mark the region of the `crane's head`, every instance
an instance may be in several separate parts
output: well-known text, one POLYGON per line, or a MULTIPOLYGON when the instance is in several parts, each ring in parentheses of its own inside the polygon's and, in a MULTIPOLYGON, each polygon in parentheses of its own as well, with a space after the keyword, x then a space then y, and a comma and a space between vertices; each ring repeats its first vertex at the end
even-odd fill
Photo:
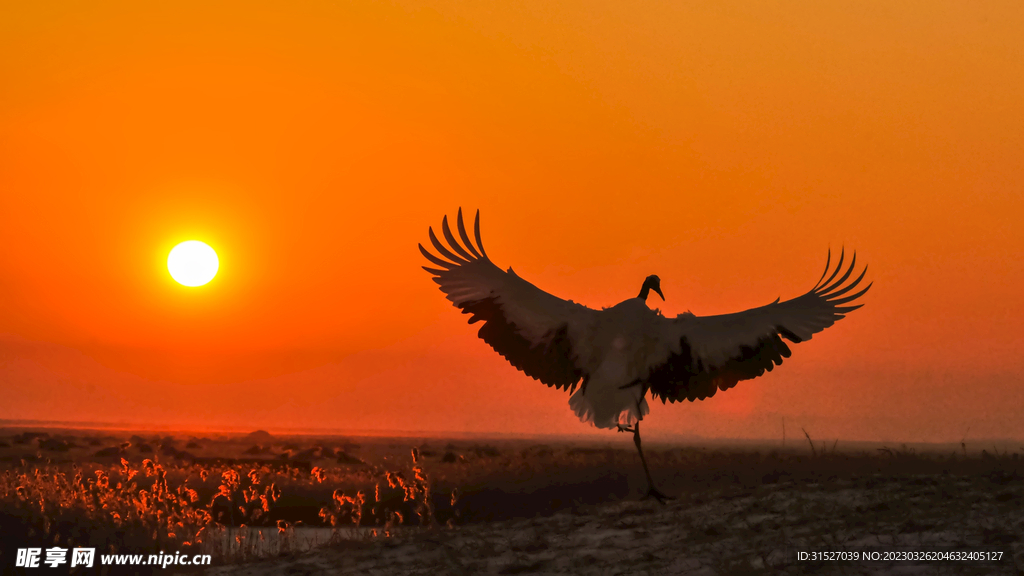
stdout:
POLYGON ((640 293, 638 297, 646 302, 646 300, 649 294, 650 290, 654 290, 662 300, 666 300, 660 288, 660 278, 656 275, 650 275, 645 279, 640 293))

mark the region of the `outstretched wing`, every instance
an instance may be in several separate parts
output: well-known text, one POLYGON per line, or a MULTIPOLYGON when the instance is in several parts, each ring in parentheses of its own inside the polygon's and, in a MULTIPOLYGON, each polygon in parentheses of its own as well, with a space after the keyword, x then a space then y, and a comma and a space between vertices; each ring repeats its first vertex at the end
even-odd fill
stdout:
POLYGON ((439 257, 419 245, 420 252, 437 268, 424 266, 449 299, 466 314, 470 314, 469 323, 485 322, 477 334, 516 368, 547 385, 574 390, 579 380, 588 378, 579 361, 581 349, 585 341, 583 337, 593 322, 594 310, 549 294, 517 276, 510 267, 506 273, 489 261, 481 240, 478 210, 474 224, 475 246, 468 236, 460 208, 457 219, 457 230, 462 243, 454 237, 445 215, 441 229, 448 245, 443 244, 429 228, 429 238, 439 257))
POLYGON ((872 284, 849 296, 865 276, 867 268, 853 282, 847 282, 855 269, 856 253, 843 275, 835 279, 843 270, 844 250, 834 271, 825 281, 830 269, 830 251, 824 274, 814 288, 804 295, 781 303, 777 300, 769 305, 731 314, 701 317, 685 314, 661 322, 659 337, 669 339, 671 348, 650 362, 647 376, 634 384, 647 385, 653 396, 672 402, 684 400, 702 400, 734 386, 741 380, 751 379, 770 371, 791 355, 791 350, 783 339, 798 343, 809 339, 862 305, 845 306, 866 294, 872 284))

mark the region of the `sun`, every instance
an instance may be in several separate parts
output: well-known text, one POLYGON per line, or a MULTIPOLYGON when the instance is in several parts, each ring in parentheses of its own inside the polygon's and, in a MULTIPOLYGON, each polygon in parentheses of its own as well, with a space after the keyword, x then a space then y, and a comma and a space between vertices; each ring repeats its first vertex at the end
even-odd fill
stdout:
POLYGON ((219 268, 219 260, 217 254, 209 245, 197 240, 190 240, 176 245, 170 252, 167 259, 168 271, 173 279, 184 286, 195 287, 205 285, 215 277, 219 268))

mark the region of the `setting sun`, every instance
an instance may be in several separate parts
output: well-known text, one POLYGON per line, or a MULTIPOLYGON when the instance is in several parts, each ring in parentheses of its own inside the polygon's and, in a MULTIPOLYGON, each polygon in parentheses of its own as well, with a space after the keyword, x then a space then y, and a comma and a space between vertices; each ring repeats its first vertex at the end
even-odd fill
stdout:
POLYGON ((168 256, 167 263, 168 270, 173 279, 184 286, 195 287, 204 285, 211 281, 217 273, 219 266, 219 260, 215 251, 208 245, 200 241, 190 240, 179 244, 172 249, 168 256))

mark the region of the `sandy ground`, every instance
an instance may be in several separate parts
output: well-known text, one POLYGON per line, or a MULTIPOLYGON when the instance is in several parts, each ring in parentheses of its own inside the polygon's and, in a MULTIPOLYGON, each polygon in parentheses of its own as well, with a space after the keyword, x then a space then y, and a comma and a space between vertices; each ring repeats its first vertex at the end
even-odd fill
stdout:
POLYGON ((887 478, 882 476, 857 482, 841 480, 819 483, 780 482, 751 489, 734 485, 689 492, 663 506, 651 501, 624 501, 576 509, 551 516, 466 525, 453 529, 406 529, 391 538, 356 537, 342 531, 343 541, 302 554, 207 569, 208 575, 337 574, 386 575, 441 574, 665 574, 705 575, 718 574, 1024 574, 1024 519, 1024 483, 1014 480, 993 484, 991 479, 937 475, 887 478), (923 550, 1002 551, 1002 561, 864 562, 813 562, 796 560, 798 551, 922 551, 923 550))

